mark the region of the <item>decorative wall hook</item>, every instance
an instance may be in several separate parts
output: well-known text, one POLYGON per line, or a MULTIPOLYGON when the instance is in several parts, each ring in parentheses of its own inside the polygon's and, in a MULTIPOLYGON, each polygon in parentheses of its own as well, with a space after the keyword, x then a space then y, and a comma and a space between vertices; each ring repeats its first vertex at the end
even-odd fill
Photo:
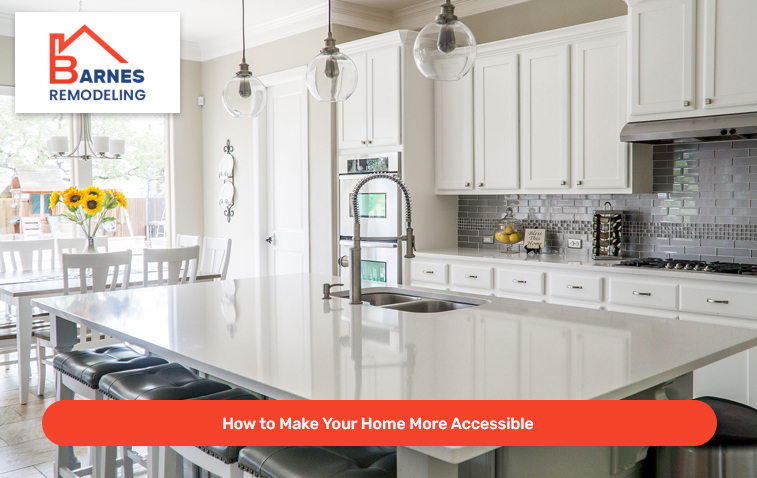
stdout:
POLYGON ((220 161, 218 176, 223 182, 219 197, 219 203, 224 209, 223 213, 229 223, 234 214, 231 208, 234 206, 234 201, 235 191, 233 183, 233 179, 234 159, 231 153, 234 149, 228 138, 226 144, 223 148, 225 154, 220 161))

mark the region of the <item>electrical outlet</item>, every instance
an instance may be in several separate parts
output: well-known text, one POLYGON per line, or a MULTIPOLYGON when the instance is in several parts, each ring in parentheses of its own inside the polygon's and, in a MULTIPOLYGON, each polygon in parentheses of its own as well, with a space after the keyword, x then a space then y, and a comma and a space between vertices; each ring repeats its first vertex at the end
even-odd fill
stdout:
POLYGON ((204 106, 205 102, 205 98, 203 96, 199 96, 198 99, 198 105, 200 106, 204 106))
POLYGON ((492 236, 483 236, 483 243, 488 244, 493 244, 494 242, 494 237, 492 236))
POLYGON ((575 249, 581 249, 582 247, 582 240, 580 239, 568 239, 568 248, 575 249))

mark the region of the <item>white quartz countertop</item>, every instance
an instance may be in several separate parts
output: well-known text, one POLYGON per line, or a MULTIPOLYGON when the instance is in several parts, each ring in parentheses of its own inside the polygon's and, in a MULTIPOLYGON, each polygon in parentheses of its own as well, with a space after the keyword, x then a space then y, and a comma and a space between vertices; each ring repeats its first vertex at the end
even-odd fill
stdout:
POLYGON ((350 306, 347 299, 321 300, 323 283, 338 281, 337 277, 304 274, 135 289, 105 293, 37 299, 32 303, 56 315, 87 326, 202 371, 275 398, 344 399, 620 399, 757 345, 757 331, 685 321, 667 320, 627 314, 495 298, 484 305, 434 314, 407 313, 365 305, 350 306))
POLYGON ((617 266, 623 259, 594 260, 586 255, 572 254, 543 254, 529 255, 525 253, 505 254, 495 250, 487 250, 468 248, 451 248, 423 251, 416 251, 416 257, 422 259, 427 258, 469 261, 500 265, 520 266, 531 267, 572 269, 576 270, 606 272, 636 275, 656 275, 662 277, 753 284, 757 285, 757 276, 753 276, 695 271, 686 271, 633 267, 617 266))

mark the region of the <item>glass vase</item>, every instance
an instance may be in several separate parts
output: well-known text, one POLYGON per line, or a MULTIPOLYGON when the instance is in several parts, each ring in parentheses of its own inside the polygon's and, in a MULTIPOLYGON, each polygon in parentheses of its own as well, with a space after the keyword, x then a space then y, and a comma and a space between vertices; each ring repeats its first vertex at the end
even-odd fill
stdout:
POLYGON ((85 253, 96 253, 98 252, 96 247, 95 246, 95 237, 93 236, 87 236, 87 246, 85 250, 85 253))

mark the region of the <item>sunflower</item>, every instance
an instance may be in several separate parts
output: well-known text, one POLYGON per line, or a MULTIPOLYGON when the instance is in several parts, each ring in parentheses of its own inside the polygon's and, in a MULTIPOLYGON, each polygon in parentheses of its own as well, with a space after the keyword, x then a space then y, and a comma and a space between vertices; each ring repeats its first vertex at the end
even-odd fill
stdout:
POLYGON ((60 200, 60 192, 57 191, 53 191, 50 196, 49 209, 51 210, 57 205, 60 200))
POLYGON ((85 196, 95 196, 102 197, 104 196, 103 191, 99 188, 95 186, 90 186, 88 187, 82 191, 84 197, 85 196))
POLYGON ((81 206, 88 215, 95 215, 103 209, 103 194, 98 195, 100 196, 92 194, 84 197, 81 202, 81 206))
POLYGON ((111 193, 118 202, 119 206, 121 206, 125 208, 127 208, 127 203, 128 201, 124 194, 120 191, 112 190, 111 193))
POLYGON ((75 208, 81 205, 81 201, 83 196, 83 191, 75 187, 70 187, 63 192, 64 197, 63 202, 70 208, 75 208))

